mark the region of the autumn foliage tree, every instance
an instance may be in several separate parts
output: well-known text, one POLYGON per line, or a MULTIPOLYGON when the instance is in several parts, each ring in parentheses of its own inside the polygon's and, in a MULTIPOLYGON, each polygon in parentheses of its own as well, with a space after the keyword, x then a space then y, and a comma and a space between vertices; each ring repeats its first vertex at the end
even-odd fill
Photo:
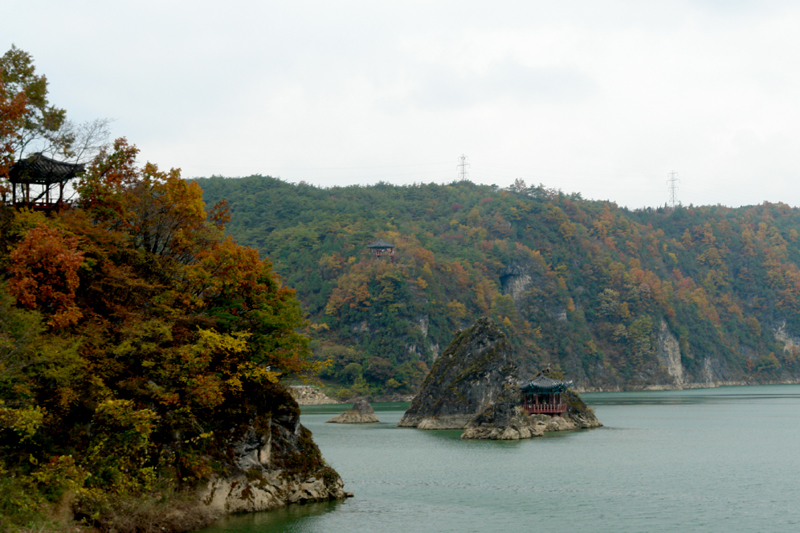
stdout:
POLYGON ((121 138, 94 160, 76 186, 81 198, 73 208, 47 216, 27 211, 12 212, 1 236, 7 253, 0 261, 7 266, 0 309, 14 309, 14 321, 33 324, 34 338, 27 338, 19 325, 0 328, 0 469, 9 468, 31 482, 42 472, 36 465, 55 463, 65 472, 59 479, 92 500, 108 493, 135 493, 152 489, 157 483, 178 486, 204 479, 227 460, 232 439, 240 438, 249 426, 286 403, 281 378, 315 373, 322 366, 311 359, 307 338, 300 331, 306 324, 294 291, 284 286, 266 259, 222 234, 227 217, 224 202, 207 212, 198 184, 181 179, 179 170, 161 171, 155 164, 138 165, 136 148, 121 138), (25 343, 12 350, 15 339, 25 343))
POLYGON ((65 235, 60 229, 41 223, 27 232, 24 238, 10 255, 10 277, 9 292, 18 299, 20 304, 30 309, 41 309, 50 317, 50 323, 53 327, 58 328, 76 323, 82 314, 75 301, 76 291, 79 284, 78 268, 83 264, 83 253, 77 249, 77 237, 65 235))

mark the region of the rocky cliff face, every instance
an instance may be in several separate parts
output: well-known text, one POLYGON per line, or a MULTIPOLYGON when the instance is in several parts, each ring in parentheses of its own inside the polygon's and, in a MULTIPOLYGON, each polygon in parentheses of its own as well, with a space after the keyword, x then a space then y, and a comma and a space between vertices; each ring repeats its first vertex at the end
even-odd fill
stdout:
POLYGON ((459 333, 435 362, 408 410, 398 424, 399 427, 416 427, 422 429, 448 429, 463 428, 471 419, 488 405, 502 389, 507 377, 516 378, 516 366, 513 361, 513 350, 508 340, 491 319, 485 317, 480 319, 470 328, 459 333))
POLYGON ((230 443, 231 463, 225 474, 214 476, 200 494, 201 499, 214 513, 225 514, 270 510, 294 503, 340 499, 352 495, 343 491, 343 483, 339 475, 325 463, 318 448, 311 438, 311 432, 299 423, 299 406, 286 391, 277 404, 281 406, 270 415, 254 422, 239 441, 230 443))
POLYGON ((660 364, 665 370, 677 388, 683 387, 684 379, 684 372, 681 360, 681 355, 679 342, 675 336, 669 329, 667 322, 662 317, 657 340, 657 357, 660 364))
POLYGON ((503 270, 500 275, 501 286, 504 293, 510 295, 516 304, 520 302, 523 294, 531 285, 534 281, 534 276, 535 266, 529 261, 514 261, 503 270))

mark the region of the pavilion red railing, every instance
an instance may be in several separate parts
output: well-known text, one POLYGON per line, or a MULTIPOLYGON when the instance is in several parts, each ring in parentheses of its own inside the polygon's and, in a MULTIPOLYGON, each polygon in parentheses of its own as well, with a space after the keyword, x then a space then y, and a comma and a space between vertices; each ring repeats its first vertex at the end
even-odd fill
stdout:
POLYGON ((558 414, 566 412, 567 408, 567 404, 561 403, 563 404, 524 404, 523 407, 529 414, 558 414))

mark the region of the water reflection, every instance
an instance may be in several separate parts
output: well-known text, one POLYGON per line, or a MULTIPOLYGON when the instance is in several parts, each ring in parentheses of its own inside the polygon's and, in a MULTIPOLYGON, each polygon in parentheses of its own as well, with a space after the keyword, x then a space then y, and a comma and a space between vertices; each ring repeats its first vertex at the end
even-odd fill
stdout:
POLYGON ((335 510, 337 506, 344 504, 346 502, 320 502, 316 503, 296 504, 272 511, 229 516, 216 524, 212 528, 214 533, 223 533, 249 531, 273 531, 281 526, 301 520, 307 520, 311 518, 324 515, 335 510))

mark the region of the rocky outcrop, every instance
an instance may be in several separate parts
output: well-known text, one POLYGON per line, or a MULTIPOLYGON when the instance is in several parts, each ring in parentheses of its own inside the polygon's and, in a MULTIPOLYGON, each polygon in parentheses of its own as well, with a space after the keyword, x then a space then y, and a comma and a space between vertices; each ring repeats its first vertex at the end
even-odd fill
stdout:
POLYGON ((504 294, 509 294, 517 305, 520 301, 523 294, 533 282, 533 278, 531 274, 534 270, 530 261, 514 261, 503 270, 500 274, 501 287, 504 294))
POLYGON ((800 352, 800 338, 794 337, 787 332, 786 325, 786 321, 782 321, 780 324, 773 328, 775 339, 784 345, 784 352, 796 353, 800 352))
POLYGON ((270 415, 254 421, 239 439, 230 443, 230 464, 224 473, 213 476, 200 494, 201 501, 211 510, 220 514, 226 514, 269 510, 295 503, 340 499, 352 495, 343 491, 343 483, 339 475, 323 461, 321 454, 311 437, 311 432, 299 422, 300 409, 289 393, 277 391, 276 407, 270 415))
POLYGON ((206 490, 202 497, 204 502, 211 510, 226 514, 266 511, 280 508, 292 503, 301 503, 345 498, 347 494, 343 492, 343 484, 340 477, 330 482, 321 477, 299 478, 286 478, 280 472, 268 471, 256 471, 255 475, 251 474, 226 477, 215 477, 209 482, 206 490))
POLYGON ((542 436, 544 433, 544 425, 535 423, 531 416, 526 413, 519 405, 519 389, 513 384, 507 383, 498 397, 468 423, 461 438, 466 439, 516 440, 542 436))
POLYGON ((471 419, 494 400, 508 378, 516 379, 517 366, 513 361, 513 352, 508 340, 491 319, 485 317, 480 319, 470 328, 459 333, 438 359, 434 363, 419 392, 400 421, 397 427, 415 427, 421 429, 463 429, 471 419))
POLYGON ((353 424, 376 423, 379 421, 367 399, 359 398, 354 403, 352 408, 328 420, 327 423, 353 424))
POLYGON ((546 415, 529 416, 519 405, 521 401, 517 366, 510 343, 492 320, 484 317, 467 330, 460 332, 432 367, 417 395, 399 423, 398 427, 415 427, 421 429, 466 429, 461 438, 512 440, 541 436, 545 431, 559 431, 602 426, 591 411, 576 393, 569 390, 565 392, 568 408, 564 416, 551 417, 546 415))
POLYGON ((602 427, 602 425, 596 417, 593 410, 584 402, 577 392, 568 389, 565 394, 566 395, 567 411, 562 417, 552 417, 563 419, 576 426, 568 429, 585 429, 602 427))
POLYGON ((681 388, 684 382, 683 367, 681 361, 681 355, 679 342, 675 336, 669 329, 667 322, 662 317, 657 340, 657 356, 659 363, 665 370, 674 383, 677 388, 681 388))
POLYGON ((529 415, 520 407, 520 392, 516 384, 507 383, 503 390, 494 401, 468 423, 461 438, 468 439, 517 440, 543 436, 545 432, 564 431, 602 427, 602 425, 591 410, 576 393, 570 390, 566 390, 567 412, 562 416, 550 416, 545 414, 529 415))

